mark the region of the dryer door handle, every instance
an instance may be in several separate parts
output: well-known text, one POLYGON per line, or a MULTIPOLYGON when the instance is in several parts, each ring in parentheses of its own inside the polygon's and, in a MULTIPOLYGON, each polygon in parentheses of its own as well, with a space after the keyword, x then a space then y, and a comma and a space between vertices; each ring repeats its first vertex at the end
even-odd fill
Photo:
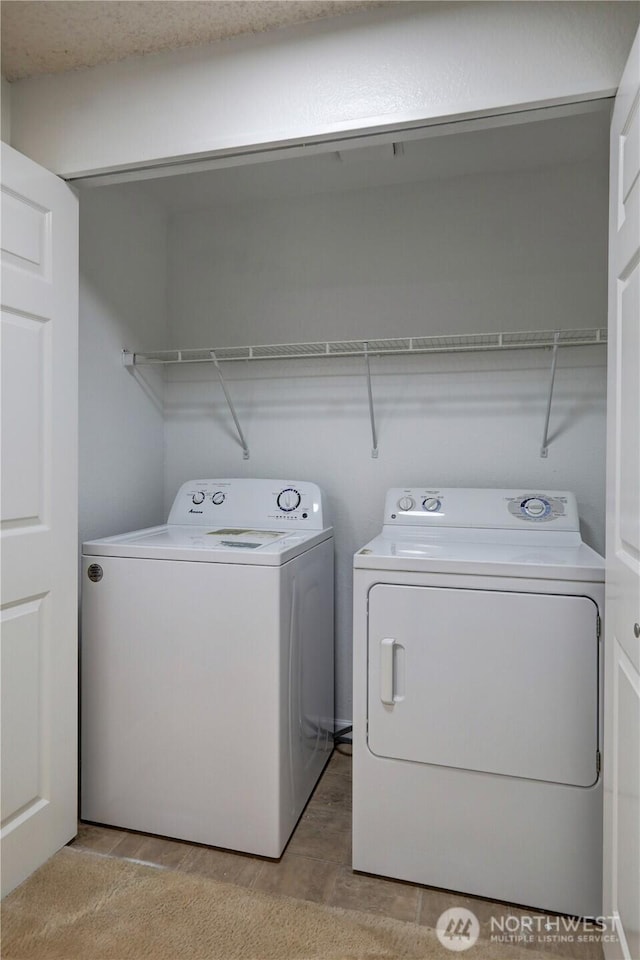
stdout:
POLYGON ((394 705, 394 649, 396 641, 392 638, 385 638, 381 640, 380 649, 380 698, 383 703, 390 705, 394 705))

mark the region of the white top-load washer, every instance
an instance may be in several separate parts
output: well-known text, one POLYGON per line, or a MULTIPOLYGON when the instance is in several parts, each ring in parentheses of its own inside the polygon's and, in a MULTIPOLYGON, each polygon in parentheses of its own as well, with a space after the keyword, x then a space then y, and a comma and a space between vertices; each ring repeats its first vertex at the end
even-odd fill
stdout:
POLYGON ((564 491, 408 488, 388 491, 382 533, 357 553, 354 562, 354 730, 353 865, 355 869, 510 902, 582 916, 601 914, 602 788, 601 774, 602 614, 604 595, 604 560, 581 541, 575 496, 564 491))
POLYGON ((83 554, 82 636, 81 815, 86 820, 278 858, 332 750, 333 712, 333 533, 325 524, 322 493, 314 483, 284 480, 206 479, 186 482, 179 490, 166 525, 84 543, 83 554))

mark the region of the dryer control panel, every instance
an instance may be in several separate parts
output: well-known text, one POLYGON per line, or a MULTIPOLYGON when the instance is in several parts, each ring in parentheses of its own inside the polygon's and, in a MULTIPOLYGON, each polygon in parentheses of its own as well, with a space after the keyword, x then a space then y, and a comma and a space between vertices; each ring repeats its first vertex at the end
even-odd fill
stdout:
POLYGON ((422 530, 453 527, 503 530, 507 529, 545 528, 563 532, 579 532, 579 520, 575 495, 566 491, 550 491, 538 489, 509 489, 413 487, 390 489, 386 495, 384 525, 413 526, 422 530))
POLYGON ((218 527, 232 527, 245 526, 291 530, 322 530, 327 526, 324 515, 322 490, 314 483, 304 481, 233 478, 217 479, 207 478, 186 481, 179 489, 169 515, 168 523, 186 525, 205 525, 214 524, 218 527))
POLYGON ((567 508, 567 495, 540 493, 531 494, 526 493, 509 499, 508 504, 509 512, 520 520, 536 523, 550 522, 565 516, 567 508))

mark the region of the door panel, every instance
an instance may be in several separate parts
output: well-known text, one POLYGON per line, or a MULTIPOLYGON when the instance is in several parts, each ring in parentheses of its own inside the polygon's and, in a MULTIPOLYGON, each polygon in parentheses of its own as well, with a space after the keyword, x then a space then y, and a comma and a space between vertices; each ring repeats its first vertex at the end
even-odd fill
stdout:
POLYGON ((2 415, 2 455, 12 467, 3 474, 3 488, 1 505, 3 530, 10 525, 44 523, 43 497, 46 484, 44 472, 50 438, 50 424, 44 402, 43 372, 49 362, 48 320, 3 311, 1 317, 3 359, 2 372, 3 394, 2 415), (20 403, 20 417, 15 416, 15 403, 20 403))
POLYGON ((530 594, 376 584, 369 593, 369 749, 381 756, 554 782, 590 786, 597 780, 598 720, 598 662, 597 609, 592 600, 582 597, 530 594))
POLYGON ((3 739, 2 762, 2 801, 3 819, 9 818, 38 799, 44 793, 40 751, 41 727, 40 691, 43 665, 42 637, 43 633, 42 606, 43 597, 4 609, 1 615, 2 636, 1 663, 2 675, 12 678, 12 684, 4 686, 2 700, 2 729, 3 739))
POLYGON ((2 482, 0 544, 2 559, 2 827, 2 893, 8 893, 76 833, 77 755, 77 367, 78 230, 76 197, 65 183, 4 144, 2 148, 2 307, 0 331, 2 340, 2 482))
POLYGON ((41 206, 28 196, 13 191, 9 185, 3 185, 3 209, 2 254, 5 262, 25 271, 29 271, 42 277, 50 277, 51 259, 51 211, 41 206))
MULTIPOLYGON (((621 407, 625 410, 625 415, 620 424, 620 496, 619 531, 620 547, 629 561, 640 559, 640 457, 638 453, 638 438, 640 434, 640 379, 638 375, 638 360, 640 352, 640 267, 637 263, 626 280, 621 282, 619 335, 621 357, 619 387, 621 407)), ((632 644, 633 633, 630 629, 621 639, 627 653, 639 669, 638 644, 632 644)))
POLYGON ((607 436, 606 661, 605 674, 604 827, 604 914, 611 919, 617 937, 604 943, 607 959, 640 957, 640 671, 640 151, 640 32, 636 37, 619 88, 612 117, 610 175, 609 296, 607 436))
POLYGON ((615 679, 615 699, 618 729, 624 736, 618 736, 615 761, 617 776, 616 846, 618 851, 615 881, 617 896, 617 910, 630 958, 640 957, 640 930, 638 926, 638 871, 640 863, 640 833, 638 829, 638 785, 640 781, 640 689, 635 672, 623 661, 619 661, 617 675, 615 679))

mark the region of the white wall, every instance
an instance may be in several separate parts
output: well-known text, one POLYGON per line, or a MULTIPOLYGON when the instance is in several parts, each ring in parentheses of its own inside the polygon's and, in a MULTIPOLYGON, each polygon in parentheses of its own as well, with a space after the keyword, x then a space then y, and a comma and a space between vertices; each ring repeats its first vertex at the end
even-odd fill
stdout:
POLYGON ((211 45, 136 58, 95 68, 16 82, 12 86, 12 136, 15 147, 64 177, 158 162, 171 158, 233 151, 252 146, 334 136, 353 131, 509 111, 543 103, 557 103, 611 95, 615 90, 639 20, 638 2, 598 2, 445 3, 429 2, 393 3, 382 8, 211 45))
MULTIPOLYGON (((287 201, 230 206, 174 217, 169 232, 170 346, 183 347, 409 335, 604 326, 606 315, 607 174, 602 164, 585 163, 533 172, 468 177, 287 201)), ((561 354, 551 426, 553 439, 547 461, 539 457, 549 374, 550 354, 539 352, 373 360, 374 390, 379 421, 380 458, 371 460, 366 386, 361 363, 349 360, 227 365, 226 370, 252 456, 244 462, 212 367, 170 369, 166 409, 166 507, 181 481, 193 476, 259 476, 315 480, 324 486, 337 536, 337 701, 339 718, 349 720, 351 707, 351 560, 353 552, 379 531, 385 489, 404 484, 564 488, 577 492, 587 541, 602 551, 604 542, 605 356, 601 347, 574 349, 561 354)))
POLYGON ((293 201, 258 201, 178 216, 172 220, 169 265, 170 335, 176 346, 192 347, 412 335, 542 329, 606 325, 606 277, 588 267, 606 257, 606 174, 600 166, 572 164, 550 171, 474 176, 432 181, 420 187, 412 184, 314 196, 293 201))
POLYGON ((118 187, 105 191, 82 190, 80 204, 79 449, 79 523, 80 541, 162 522, 164 518, 164 450, 163 377, 152 378, 148 371, 136 371, 135 378, 121 363, 122 348, 141 349, 150 343, 163 345, 166 337, 166 267, 167 243, 166 216, 150 199, 125 193, 118 187))

